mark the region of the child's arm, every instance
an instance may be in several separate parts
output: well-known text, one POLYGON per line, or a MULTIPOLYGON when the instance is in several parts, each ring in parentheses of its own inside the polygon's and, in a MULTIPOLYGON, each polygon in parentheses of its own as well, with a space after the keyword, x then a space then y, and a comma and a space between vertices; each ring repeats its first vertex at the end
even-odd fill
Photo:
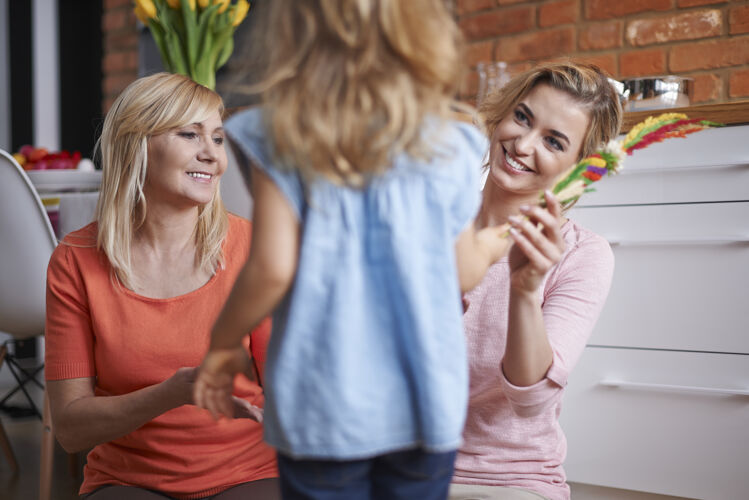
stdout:
POLYGON ((252 241, 249 258, 238 276, 231 293, 213 329, 208 353, 202 363, 195 387, 195 401, 197 405, 209 409, 215 417, 221 414, 231 417, 234 409, 230 406, 234 375, 246 369, 246 354, 241 346, 241 340, 245 334, 271 313, 287 292, 295 276, 299 249, 299 223, 290 205, 276 185, 260 169, 252 168, 254 208, 252 241))
POLYGON ((465 293, 475 287, 479 283, 490 266, 501 258, 506 255, 512 244, 512 239, 508 237, 509 224, 476 230, 473 223, 458 236, 455 247, 457 267, 461 292, 465 293))

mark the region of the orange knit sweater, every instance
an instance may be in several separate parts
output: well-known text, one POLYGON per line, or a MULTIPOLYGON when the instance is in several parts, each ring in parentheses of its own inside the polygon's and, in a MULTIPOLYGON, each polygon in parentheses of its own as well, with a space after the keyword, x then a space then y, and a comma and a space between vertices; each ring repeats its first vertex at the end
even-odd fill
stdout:
MULTIPOLYGON (((52 255, 48 270, 45 378, 53 380, 96 376, 95 394, 100 396, 125 394, 163 381, 181 367, 198 365, 207 349, 211 329, 249 252, 251 226, 246 220, 230 215, 230 226, 224 245, 225 265, 201 288, 181 296, 165 299, 145 298, 112 283, 109 263, 105 256, 93 247, 97 228, 95 223, 68 235, 52 255)), ((173 497, 189 499, 213 495, 234 485, 249 481, 277 476, 274 451, 262 441, 262 425, 249 420, 214 421, 208 412, 191 405, 185 405, 164 413, 126 436, 97 446, 89 453, 80 494, 88 493, 106 484, 132 485, 164 492, 173 497)), ((261 372, 271 323, 267 320, 252 333, 252 350, 261 372)), ((234 394, 258 406, 263 407, 262 388, 238 376, 234 394)), ((244 342, 248 349, 250 341, 248 336, 244 342)))

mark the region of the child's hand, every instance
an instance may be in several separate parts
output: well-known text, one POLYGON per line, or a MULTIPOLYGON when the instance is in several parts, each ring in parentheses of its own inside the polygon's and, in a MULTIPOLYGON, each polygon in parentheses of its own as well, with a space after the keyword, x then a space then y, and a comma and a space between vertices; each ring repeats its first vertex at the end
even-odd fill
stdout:
POLYGON ((222 415, 232 419, 236 415, 235 403, 232 397, 234 376, 238 373, 243 373, 251 380, 256 380, 252 362, 243 348, 241 346, 231 349, 218 349, 209 351, 201 364, 195 384, 194 395, 195 404, 210 411, 213 417, 217 419, 222 415))
POLYGON ((511 281, 512 288, 529 292, 535 292, 541 284, 544 277, 552 267, 558 263, 566 247, 561 231, 561 227, 564 221, 559 202, 548 190, 545 194, 547 208, 535 207, 529 207, 521 211, 528 219, 516 215, 510 218, 513 227, 511 231, 512 239, 516 242, 510 255, 511 281))
POLYGON ((491 226, 485 227, 477 231, 476 236, 483 251, 486 252, 488 259, 491 264, 495 263, 506 255, 513 244, 513 240, 509 236, 508 231, 511 225, 507 224, 499 226, 491 226))

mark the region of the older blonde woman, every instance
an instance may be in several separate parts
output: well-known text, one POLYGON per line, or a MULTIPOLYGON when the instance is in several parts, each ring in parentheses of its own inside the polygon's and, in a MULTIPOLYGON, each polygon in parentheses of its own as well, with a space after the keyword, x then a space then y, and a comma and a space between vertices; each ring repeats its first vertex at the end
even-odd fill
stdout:
POLYGON ((193 406, 192 388, 197 368, 208 345, 210 330, 249 251, 251 223, 226 212, 219 195, 219 180, 227 167, 222 120, 223 103, 217 94, 185 77, 162 73, 135 81, 118 98, 107 115, 100 141, 103 181, 95 222, 67 236, 51 257, 48 273, 46 345, 46 375, 52 415, 58 440, 69 452, 90 449, 80 493, 90 499, 205 498, 277 498, 275 453, 262 442, 261 411, 264 396, 251 370, 250 352, 261 355, 270 332, 267 322, 253 332, 246 365, 249 379, 238 379, 234 399, 237 419, 216 425, 208 412, 193 406))

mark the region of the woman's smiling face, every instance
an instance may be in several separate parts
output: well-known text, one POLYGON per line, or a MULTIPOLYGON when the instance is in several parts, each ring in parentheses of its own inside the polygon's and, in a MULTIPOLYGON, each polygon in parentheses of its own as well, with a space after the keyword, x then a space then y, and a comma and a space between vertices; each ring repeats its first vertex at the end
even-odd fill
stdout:
POLYGON ((489 179, 502 191, 535 196, 542 190, 549 188, 558 175, 578 161, 590 119, 587 109, 568 94, 541 82, 533 88, 498 124, 491 138, 490 165, 489 179))
POLYGON ((208 203, 212 200, 217 188, 219 179, 227 167, 227 158, 224 146, 224 132, 220 113, 216 111, 202 122, 190 123, 150 138, 148 145, 148 168, 144 188, 147 199, 160 200, 177 205, 195 206, 208 203))

